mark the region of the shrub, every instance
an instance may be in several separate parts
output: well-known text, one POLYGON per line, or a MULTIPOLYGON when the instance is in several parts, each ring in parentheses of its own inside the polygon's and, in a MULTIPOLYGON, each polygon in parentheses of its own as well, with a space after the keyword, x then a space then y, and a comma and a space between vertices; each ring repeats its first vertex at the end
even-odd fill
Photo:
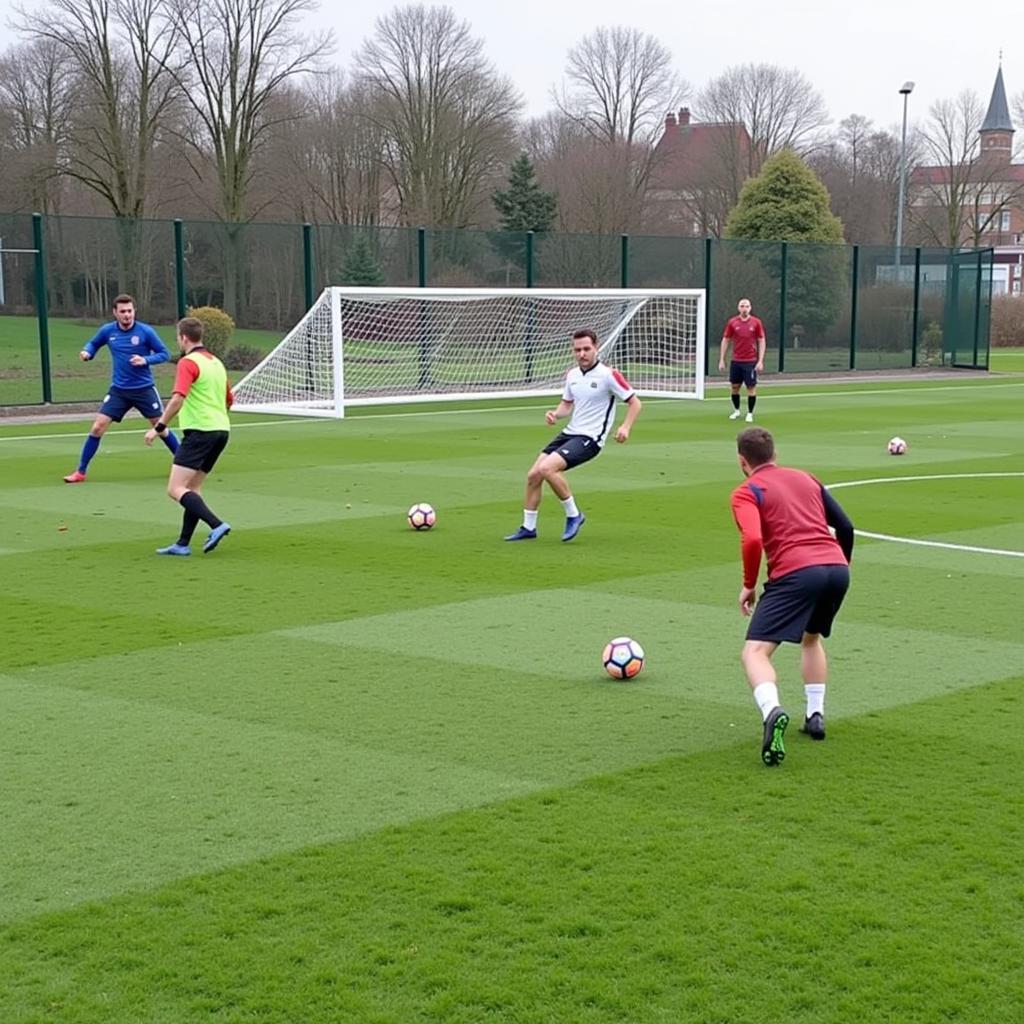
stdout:
POLYGON ((219 308, 211 306, 188 308, 187 315, 195 318, 201 321, 203 325, 203 345, 216 356, 221 357, 225 355, 228 349, 235 325, 231 317, 219 308))
POLYGON ((264 357, 260 350, 250 345, 240 344, 230 347, 223 360, 226 368, 233 371, 248 371, 255 367, 264 357))
POLYGON ((991 342, 993 346, 1017 346, 1024 345, 1024 297, 1007 295, 993 297, 991 313, 991 342))

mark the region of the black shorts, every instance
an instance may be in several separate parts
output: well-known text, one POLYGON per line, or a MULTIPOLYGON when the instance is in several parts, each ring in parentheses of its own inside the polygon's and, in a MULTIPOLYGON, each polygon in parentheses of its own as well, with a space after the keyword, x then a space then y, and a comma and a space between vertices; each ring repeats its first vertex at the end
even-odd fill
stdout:
POLYGON ((546 454, 558 453, 565 461, 567 470, 589 461, 600 453, 601 449, 595 439, 582 435, 571 435, 561 432, 542 450, 546 454))
POLYGON ((730 362, 729 373, 729 378, 730 384, 734 385, 745 384, 747 388, 752 388, 757 386, 757 380, 756 361, 736 361, 734 360, 730 362))
POLYGON ((826 637, 830 635, 832 623, 842 603, 850 583, 849 567, 845 564, 811 566, 797 570, 765 584, 760 600, 756 604, 747 632, 747 640, 799 643, 805 633, 819 634, 826 637))
POLYGON ((207 431, 188 429, 183 432, 183 438, 173 460, 174 465, 209 473, 213 468, 228 442, 230 435, 229 430, 207 431))

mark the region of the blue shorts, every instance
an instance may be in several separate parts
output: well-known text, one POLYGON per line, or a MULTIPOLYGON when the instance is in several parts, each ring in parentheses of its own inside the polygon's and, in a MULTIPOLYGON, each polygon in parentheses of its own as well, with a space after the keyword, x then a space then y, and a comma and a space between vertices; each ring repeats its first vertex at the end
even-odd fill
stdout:
POLYGON ((556 453, 562 457, 566 463, 566 468, 571 469, 594 458, 600 453, 601 449, 596 440, 584 435, 571 435, 561 432, 542 450, 546 454, 556 453))
POLYGON ((99 412, 116 422, 120 422, 126 414, 133 408, 137 409, 142 416, 148 420, 158 417, 163 413, 163 404, 155 386, 137 389, 123 389, 112 386, 104 399, 99 412))
POLYGON ((753 388, 757 386, 757 380, 756 361, 736 361, 734 360, 730 362, 729 373, 729 378, 730 384, 735 385, 745 384, 748 389, 753 388))
POLYGON ((766 582, 760 599, 757 603, 745 637, 749 640, 800 643, 804 633, 818 634, 826 637, 830 635, 832 623, 842 603, 850 583, 849 566, 844 564, 810 566, 766 582))

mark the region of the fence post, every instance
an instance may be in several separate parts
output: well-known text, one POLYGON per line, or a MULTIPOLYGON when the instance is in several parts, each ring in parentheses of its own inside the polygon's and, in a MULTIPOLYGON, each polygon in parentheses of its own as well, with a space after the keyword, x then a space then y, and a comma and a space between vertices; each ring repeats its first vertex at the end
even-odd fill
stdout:
POLYGON ((42 400, 45 405, 53 402, 49 344, 47 290, 48 284, 46 275, 42 215, 38 213, 32 213, 33 245, 35 249, 35 277, 36 303, 40 349, 40 365, 42 380, 42 400))
POLYGON ((784 240, 781 244, 780 302, 779 309, 779 347, 778 372, 784 372, 785 362, 785 341, 787 325, 786 323, 788 243, 784 240))
POLYGON ((711 365, 711 347, 712 337, 711 310, 712 260, 713 240, 709 235, 704 241, 704 279, 705 301, 705 372, 711 365))
POLYGON ((305 222, 302 227, 303 235, 304 292, 305 296, 305 307, 307 311, 312 308, 315 299, 314 292, 314 277, 312 231, 312 226, 309 222, 305 222))
POLYGON ((534 239, 535 235, 534 231, 530 230, 526 232, 526 243, 525 286, 531 289, 534 285, 534 239))
POLYGON ((620 287, 624 289, 629 288, 629 234, 623 233, 620 239, 620 287))
POLYGON ((917 246, 915 250, 914 269, 914 282, 912 324, 911 367, 916 368, 918 361, 918 339, 919 329, 920 293, 921 247, 917 246))
POLYGON ((979 249, 977 253, 977 264, 975 286, 975 299, 973 341, 973 349, 972 368, 978 368, 978 352, 980 328, 983 272, 982 254, 983 250, 979 249))
POLYGON ((183 318, 186 314, 186 288, 183 239, 183 221, 176 218, 173 222, 175 259, 176 303, 178 319, 183 318))
POLYGON ((426 287, 427 279, 426 229, 422 227, 417 228, 418 287, 426 287))
POLYGON ((856 365, 857 316, 858 312, 859 251, 859 245, 854 245, 852 255, 851 280, 851 304, 849 370, 854 370, 856 365))

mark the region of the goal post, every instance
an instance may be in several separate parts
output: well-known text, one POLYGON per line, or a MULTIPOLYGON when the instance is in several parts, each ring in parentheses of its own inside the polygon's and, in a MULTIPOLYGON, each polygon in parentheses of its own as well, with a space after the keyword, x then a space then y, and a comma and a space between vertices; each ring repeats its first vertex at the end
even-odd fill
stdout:
POLYGON ((572 366, 571 339, 576 330, 591 329, 597 336, 602 360, 620 370, 639 395, 703 399, 705 370, 705 292, 698 289, 531 289, 329 287, 268 356, 235 386, 235 410, 341 418, 347 406, 446 400, 487 399, 560 394, 567 370, 572 366))

